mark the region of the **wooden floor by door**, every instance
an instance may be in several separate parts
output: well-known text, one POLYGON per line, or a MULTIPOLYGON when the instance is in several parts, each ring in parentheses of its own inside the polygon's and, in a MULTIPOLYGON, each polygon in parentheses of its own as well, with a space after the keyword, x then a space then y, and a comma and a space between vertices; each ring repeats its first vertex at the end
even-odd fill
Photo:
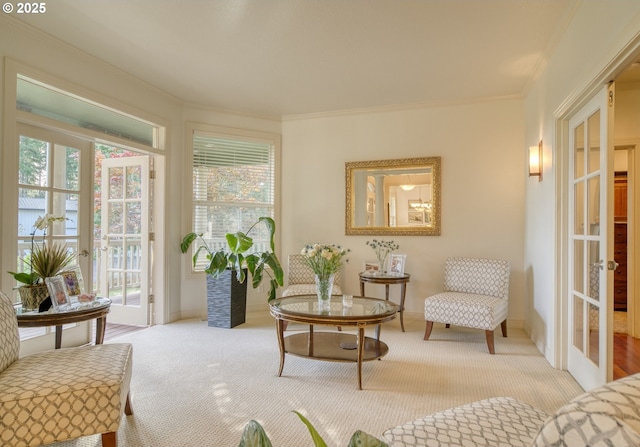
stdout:
POLYGON ((614 333, 614 357, 613 378, 616 379, 640 372, 640 340, 625 334, 614 333))

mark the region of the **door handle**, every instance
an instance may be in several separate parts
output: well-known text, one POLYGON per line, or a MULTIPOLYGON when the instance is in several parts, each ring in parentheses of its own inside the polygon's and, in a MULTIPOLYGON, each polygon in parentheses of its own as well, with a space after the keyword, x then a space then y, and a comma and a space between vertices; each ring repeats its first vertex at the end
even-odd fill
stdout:
POLYGON ((89 254, 88 250, 84 249, 81 252, 80 250, 79 256, 81 256, 85 257, 89 256, 89 254))
POLYGON ((608 270, 610 270, 615 271, 619 266, 619 264, 614 260, 609 260, 607 264, 608 270))

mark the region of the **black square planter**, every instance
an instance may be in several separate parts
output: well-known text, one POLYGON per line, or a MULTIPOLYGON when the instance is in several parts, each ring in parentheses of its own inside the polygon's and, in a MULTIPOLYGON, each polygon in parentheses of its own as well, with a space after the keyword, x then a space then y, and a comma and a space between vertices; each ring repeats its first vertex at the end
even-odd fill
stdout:
POLYGON ((228 328, 232 328, 245 322, 246 310, 246 302, 248 278, 242 283, 237 282, 237 271, 228 269, 216 278, 207 273, 207 294, 208 326, 213 327, 228 328))

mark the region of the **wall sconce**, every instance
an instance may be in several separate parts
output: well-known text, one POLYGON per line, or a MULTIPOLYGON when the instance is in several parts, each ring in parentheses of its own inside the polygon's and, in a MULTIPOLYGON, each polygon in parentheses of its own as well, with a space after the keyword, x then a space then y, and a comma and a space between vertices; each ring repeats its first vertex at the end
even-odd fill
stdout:
POLYGON ((542 159, 542 153, 543 143, 541 139, 537 146, 529 146, 529 177, 538 176, 538 181, 542 181, 542 166, 543 168, 542 159))

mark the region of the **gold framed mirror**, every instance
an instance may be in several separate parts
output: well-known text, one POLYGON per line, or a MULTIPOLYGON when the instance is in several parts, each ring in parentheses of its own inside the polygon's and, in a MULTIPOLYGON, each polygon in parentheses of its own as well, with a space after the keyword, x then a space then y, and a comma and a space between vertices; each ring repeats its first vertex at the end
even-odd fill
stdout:
POLYGON ((419 158, 350 162, 345 162, 346 194, 345 230, 347 235, 418 235, 439 236, 441 231, 440 206, 441 186, 441 157, 424 157, 419 158))

